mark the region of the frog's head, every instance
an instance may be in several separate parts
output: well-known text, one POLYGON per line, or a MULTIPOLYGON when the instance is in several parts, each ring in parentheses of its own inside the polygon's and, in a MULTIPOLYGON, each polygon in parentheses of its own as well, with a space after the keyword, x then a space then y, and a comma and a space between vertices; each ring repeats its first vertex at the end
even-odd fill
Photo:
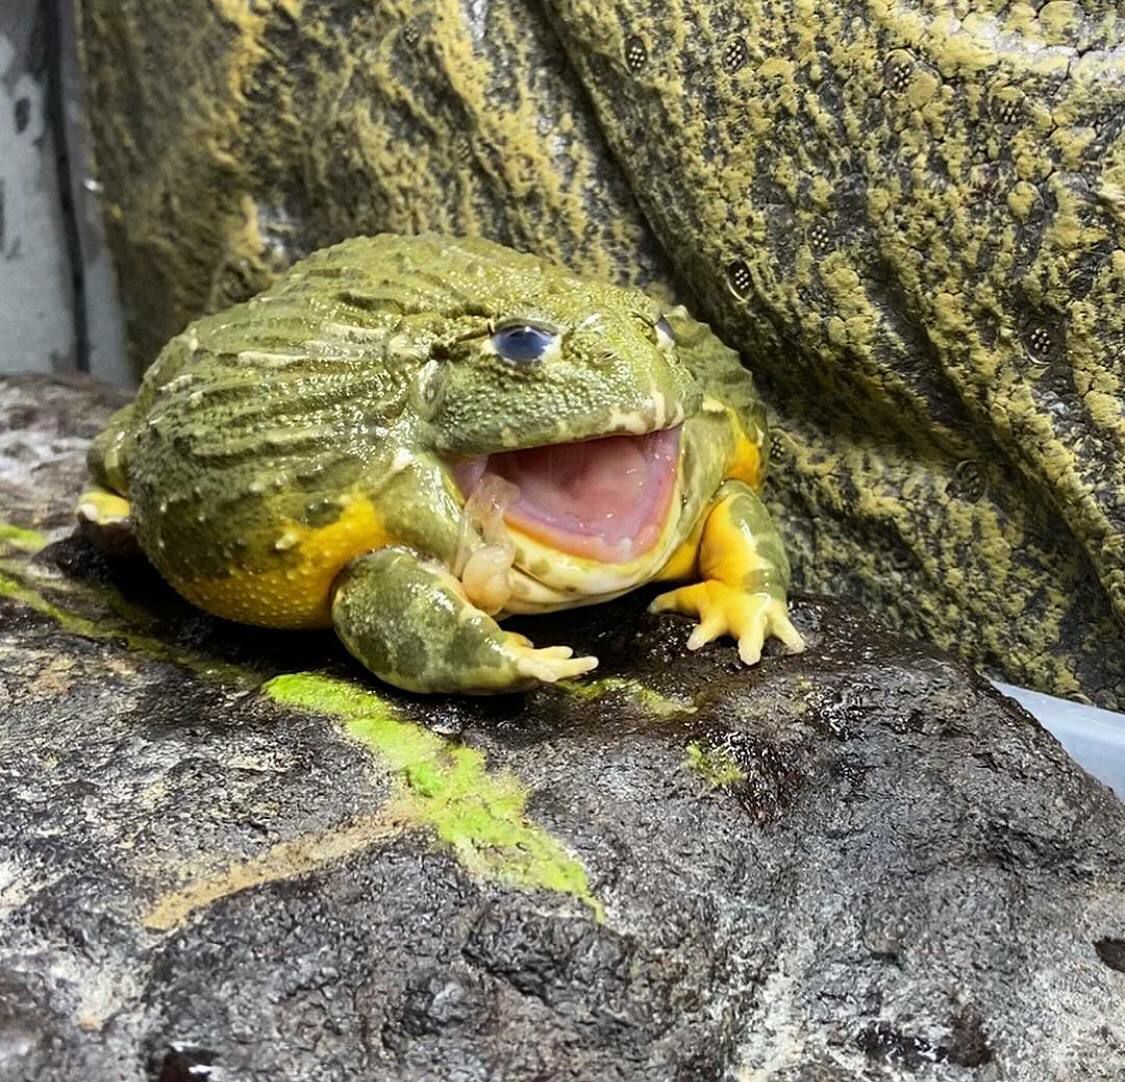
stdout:
POLYGON ((506 288, 482 290, 467 312, 458 313, 452 330, 434 343, 431 356, 418 375, 418 398, 433 450, 449 462, 462 492, 470 492, 485 475, 498 475, 518 486, 521 496, 508 517, 570 552, 603 561, 630 559, 653 545, 666 520, 679 465, 679 426, 700 408, 701 391, 677 352, 675 332, 656 301, 635 290, 587 282, 549 271, 513 277, 506 288))

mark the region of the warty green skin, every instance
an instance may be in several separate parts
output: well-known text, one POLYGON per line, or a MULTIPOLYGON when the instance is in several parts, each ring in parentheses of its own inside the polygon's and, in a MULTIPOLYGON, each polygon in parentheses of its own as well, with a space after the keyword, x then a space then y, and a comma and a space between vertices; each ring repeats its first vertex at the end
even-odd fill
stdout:
MULTIPOLYGON (((683 425, 676 525, 665 541, 670 552, 699 524, 725 478, 737 437, 729 406, 765 461, 765 413, 736 354, 681 309, 665 314, 657 301, 636 290, 577 278, 556 264, 482 240, 383 235, 347 241, 300 261, 261 296, 193 324, 170 342, 147 373, 135 402, 117 415, 90 451, 90 469, 98 484, 127 497, 139 545, 165 577, 191 600, 195 583, 299 568, 302 552, 278 543, 282 522, 316 531, 340 520, 351 500, 369 501, 389 541, 374 555, 359 553, 336 584, 332 620, 350 650, 382 678, 413 690, 510 690, 537 682, 513 670, 502 632, 459 593, 451 570, 462 538, 463 499, 449 468, 456 457, 683 425), (559 331, 558 354, 518 367, 496 356, 489 344, 496 327, 531 322, 559 331), (405 658, 407 641, 445 650, 438 664, 405 658), (375 626, 398 657, 390 661, 371 646, 375 626), (654 326, 664 314, 675 330, 675 345, 661 340, 654 326)), ((767 550, 782 551, 763 508, 754 526, 767 550)), ((577 592, 564 604, 596 603, 602 594, 577 592)))

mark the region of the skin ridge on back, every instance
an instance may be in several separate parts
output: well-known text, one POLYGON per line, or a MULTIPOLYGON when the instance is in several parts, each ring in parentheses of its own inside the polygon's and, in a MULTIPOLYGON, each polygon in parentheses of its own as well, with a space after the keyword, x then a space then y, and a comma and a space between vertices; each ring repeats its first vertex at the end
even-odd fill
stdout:
MULTIPOLYGON (((188 526, 198 534, 200 501, 212 507, 223 536, 212 559, 197 551, 178 574, 222 573, 235 561, 254 566, 253 532, 240 524, 259 517, 259 509, 245 504, 272 502, 279 515, 322 526, 339 514, 333 495, 361 481, 376 488, 390 468, 387 434, 398 423, 404 440, 413 426, 402 414, 412 380, 444 324, 481 310, 468 293, 453 284, 479 267, 487 269, 491 245, 468 238, 452 246, 442 237, 414 238, 408 257, 397 236, 385 235, 341 244, 310 256, 267 292, 226 312, 201 319, 171 342, 150 370, 137 401, 136 413, 148 419, 135 428, 128 485, 146 553, 160 552, 161 533, 188 526), (238 432, 216 449, 213 436, 217 431, 238 432), (406 351, 388 348, 395 336, 411 344, 406 351), (314 504, 317 491, 329 494, 321 510, 314 504), (441 273, 421 266, 426 259, 441 267, 441 273)), ((535 256, 517 256, 526 268, 556 275, 566 273, 535 256)))

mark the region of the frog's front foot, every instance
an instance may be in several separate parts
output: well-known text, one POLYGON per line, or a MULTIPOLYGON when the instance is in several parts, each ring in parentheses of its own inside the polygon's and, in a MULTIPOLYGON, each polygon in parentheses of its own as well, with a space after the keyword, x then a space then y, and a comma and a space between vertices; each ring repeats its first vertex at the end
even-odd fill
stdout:
POLYGON ((708 580, 694 585, 682 587, 659 596, 649 605, 652 612, 670 611, 698 618, 700 622, 688 639, 687 647, 693 651, 725 634, 737 640, 740 658, 747 666, 759 662, 766 637, 772 636, 781 640, 789 653, 801 653, 805 648, 804 640, 789 619, 785 599, 766 592, 750 593, 716 580, 708 580))
POLYGON ((520 691, 586 673, 598 665, 595 657, 575 657, 568 646, 536 648, 523 636, 502 630, 493 618, 472 604, 460 583, 445 567, 407 548, 395 546, 382 549, 355 560, 340 578, 332 605, 333 626, 351 653, 384 681, 409 691, 434 692, 492 693, 520 691))
POLYGON ((100 485, 94 485, 82 494, 75 509, 80 532, 104 552, 114 556, 134 556, 140 553, 131 517, 130 504, 126 498, 100 485))

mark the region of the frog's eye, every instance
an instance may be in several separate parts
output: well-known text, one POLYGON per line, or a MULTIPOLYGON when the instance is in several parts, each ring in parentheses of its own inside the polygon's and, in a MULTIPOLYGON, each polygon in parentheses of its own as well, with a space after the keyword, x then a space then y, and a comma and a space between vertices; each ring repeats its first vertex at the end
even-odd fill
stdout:
POLYGON ((654 324, 659 344, 666 347, 674 345, 676 340, 672 327, 665 317, 662 317, 654 324))
POLYGON ((492 338, 492 343, 497 354, 504 359, 516 363, 529 363, 541 360, 550 347, 555 343, 557 336, 550 331, 530 325, 515 325, 497 331, 492 338))

